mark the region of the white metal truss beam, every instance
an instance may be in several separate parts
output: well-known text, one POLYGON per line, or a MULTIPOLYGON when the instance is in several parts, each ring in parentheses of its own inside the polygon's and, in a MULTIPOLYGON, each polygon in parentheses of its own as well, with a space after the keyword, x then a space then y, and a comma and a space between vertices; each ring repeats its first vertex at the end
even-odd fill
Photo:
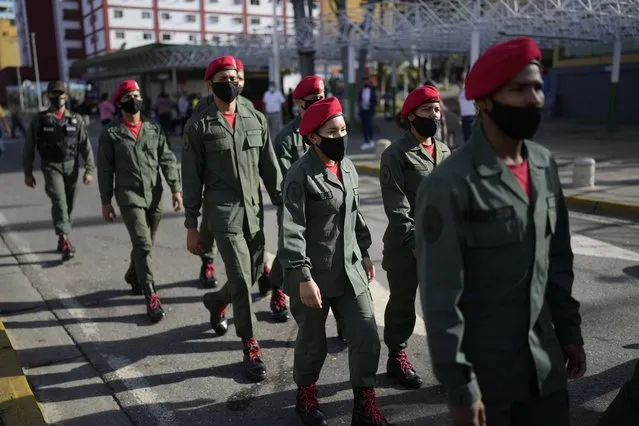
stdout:
MULTIPOLYGON (((418 52, 436 55, 442 53, 465 53, 469 51, 472 31, 476 29, 480 34, 481 50, 497 41, 521 35, 534 37, 542 47, 551 47, 611 42, 617 37, 623 41, 636 41, 639 37, 639 0, 422 0, 407 2, 384 0, 355 11, 349 11, 338 17, 331 10, 325 16, 286 22, 286 37, 281 27, 279 39, 282 67, 294 66, 299 52, 315 52, 317 58, 324 60, 340 60, 341 46, 366 47, 370 49, 370 57, 379 60, 408 58, 418 52)), ((200 46, 196 48, 164 47, 134 59, 129 58, 104 68, 96 74, 113 76, 120 72, 144 72, 156 69, 181 68, 205 68, 214 56, 229 54, 239 56, 248 67, 267 66, 271 53, 271 30, 266 28, 264 33, 238 37, 220 46, 200 46)))

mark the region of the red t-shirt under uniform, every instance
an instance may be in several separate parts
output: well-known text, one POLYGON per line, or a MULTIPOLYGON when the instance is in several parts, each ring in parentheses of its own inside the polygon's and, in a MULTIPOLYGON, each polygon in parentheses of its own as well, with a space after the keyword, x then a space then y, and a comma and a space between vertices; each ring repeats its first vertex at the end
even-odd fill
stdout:
POLYGON ((341 170, 339 167, 339 162, 334 162, 334 164, 333 165, 325 164, 326 167, 331 173, 337 177, 340 182, 343 182, 343 179, 341 170))
POLYGON ((123 123, 127 128, 134 138, 137 141, 141 128, 142 124, 143 124, 142 120, 140 120, 136 123, 129 123, 125 121, 123 121, 123 123))
POLYGON ((435 154, 436 156, 435 145, 434 143, 428 145, 424 143, 421 144, 431 158, 436 161, 435 154))
POLYGON ((531 187, 530 183, 529 174, 528 160, 526 158, 522 163, 518 164, 510 165, 508 167, 515 177, 524 191, 527 195, 530 200, 531 196, 531 187))

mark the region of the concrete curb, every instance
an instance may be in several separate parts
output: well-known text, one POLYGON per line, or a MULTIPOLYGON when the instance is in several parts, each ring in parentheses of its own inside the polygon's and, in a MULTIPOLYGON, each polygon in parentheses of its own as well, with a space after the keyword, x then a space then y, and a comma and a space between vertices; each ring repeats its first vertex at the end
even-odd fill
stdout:
MULTIPOLYGON (((611 216, 626 219, 639 219, 639 205, 620 201, 608 201, 594 197, 580 196, 575 196, 567 195, 565 198, 568 209, 584 213, 603 216, 611 216)), ((375 176, 379 176, 380 167, 371 165, 359 163, 354 163, 357 172, 362 175, 375 176)))
POLYGON ((45 426, 47 425, 40 407, 23 372, 22 368, 17 355, 12 346, 3 323, 0 320, 0 424, 7 426, 45 426))

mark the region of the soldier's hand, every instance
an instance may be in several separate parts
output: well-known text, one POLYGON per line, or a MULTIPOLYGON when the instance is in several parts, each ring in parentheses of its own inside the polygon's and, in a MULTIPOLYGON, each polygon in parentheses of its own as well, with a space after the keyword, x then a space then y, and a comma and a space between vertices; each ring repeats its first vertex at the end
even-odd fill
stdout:
POLYGON ((454 426, 487 426, 484 403, 480 400, 469 406, 450 406, 449 408, 452 422, 454 426))
POLYGON ((86 185, 88 185, 92 183, 93 179, 92 175, 86 174, 83 177, 83 183, 86 185))
POLYGON ((202 250, 200 235, 197 229, 187 229, 187 250, 191 253, 200 257, 203 253, 203 248, 202 250))
POLYGON ((375 277, 375 269, 373 264, 370 258, 368 257, 364 257, 363 260, 363 265, 366 271, 369 284, 375 277))
POLYGON ((108 222, 113 222, 116 216, 113 206, 110 204, 106 205, 102 205, 102 214, 104 219, 108 222))
POLYGON ((299 284, 299 288, 300 298, 303 304, 308 307, 313 308, 322 309, 322 301, 321 294, 319 288, 315 282, 312 280, 310 281, 301 281, 299 284))
POLYGON ((26 186, 33 188, 35 188, 36 184, 36 181, 33 175, 25 175, 24 181, 26 186))
POLYGON ((173 193, 172 197, 173 199, 173 203, 174 211, 177 212, 183 209, 183 200, 182 193, 180 192, 175 192, 177 193, 173 193))
POLYGON ((567 370, 569 379, 577 379, 583 377, 587 369, 586 355, 583 346, 581 346, 570 344, 563 347, 565 359, 567 362, 567 370))

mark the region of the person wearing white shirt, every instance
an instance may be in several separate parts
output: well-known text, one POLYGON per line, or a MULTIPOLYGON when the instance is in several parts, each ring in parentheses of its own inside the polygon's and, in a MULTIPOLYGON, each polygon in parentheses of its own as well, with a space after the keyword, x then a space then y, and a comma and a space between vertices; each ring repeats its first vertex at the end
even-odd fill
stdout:
POLYGON ((464 144, 469 140, 472 131, 472 127, 475 117, 476 113, 475 106, 474 102, 466 99, 464 85, 466 75, 466 71, 464 71, 461 76, 461 83, 460 81, 461 88, 458 97, 459 106, 460 110, 460 117, 463 135, 464 137, 464 144))
POLYGON ((264 109, 268 124, 271 138, 274 138, 280 131, 282 127, 282 105, 286 100, 281 92, 276 89, 274 82, 270 82, 268 91, 264 93, 263 97, 264 109))

